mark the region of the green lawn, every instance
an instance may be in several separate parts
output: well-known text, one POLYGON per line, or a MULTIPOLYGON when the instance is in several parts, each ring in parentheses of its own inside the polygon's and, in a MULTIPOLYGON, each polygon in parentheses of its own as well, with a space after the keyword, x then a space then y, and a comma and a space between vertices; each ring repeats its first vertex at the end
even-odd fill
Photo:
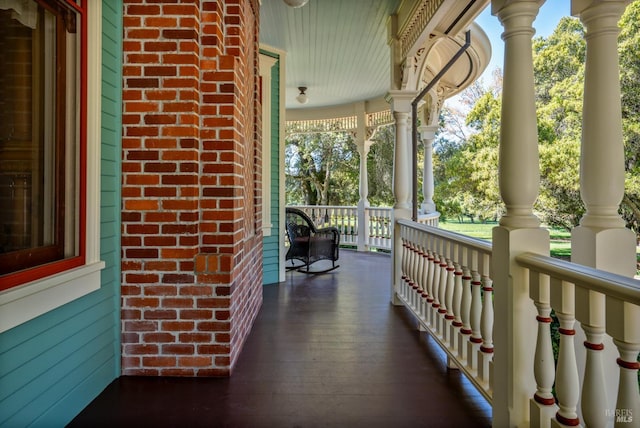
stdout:
MULTIPOLYGON (((492 229, 498 224, 493 222, 489 223, 476 223, 448 221, 446 222, 442 221, 438 224, 441 228, 473 237, 486 240, 491 241, 492 237, 492 229)), ((559 229, 550 229, 551 246, 550 250, 551 256, 565 259, 569 259, 571 254, 570 241, 570 232, 559 229)))

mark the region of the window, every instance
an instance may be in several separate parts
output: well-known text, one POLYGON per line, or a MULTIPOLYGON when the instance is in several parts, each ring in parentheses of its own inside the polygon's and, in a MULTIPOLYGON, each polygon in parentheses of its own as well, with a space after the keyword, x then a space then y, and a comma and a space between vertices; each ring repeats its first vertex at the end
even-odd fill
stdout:
POLYGON ((0 0, 0 88, 0 290, 80 266, 84 263, 84 166, 83 127, 84 113, 82 91, 83 76, 81 31, 83 11, 77 2, 58 0, 0 0))

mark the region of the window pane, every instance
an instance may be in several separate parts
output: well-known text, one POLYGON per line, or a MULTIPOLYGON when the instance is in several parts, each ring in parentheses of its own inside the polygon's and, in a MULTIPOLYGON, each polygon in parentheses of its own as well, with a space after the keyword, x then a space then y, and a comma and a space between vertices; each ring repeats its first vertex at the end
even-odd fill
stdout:
POLYGON ((78 117, 79 95, 78 51, 79 39, 75 33, 75 16, 55 1, 43 8, 35 2, 8 2, 9 8, 0 9, 0 63, 4 64, 0 71, 0 275, 77 255, 78 201, 78 117))

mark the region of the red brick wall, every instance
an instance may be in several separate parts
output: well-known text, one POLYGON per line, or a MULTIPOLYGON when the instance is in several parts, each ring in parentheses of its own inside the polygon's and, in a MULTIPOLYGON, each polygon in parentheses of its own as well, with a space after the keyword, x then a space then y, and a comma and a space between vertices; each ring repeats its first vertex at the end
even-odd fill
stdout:
POLYGON ((124 52, 122 266, 122 366, 124 375, 213 376, 230 374, 262 301, 262 255, 260 175, 261 156, 257 58, 258 0, 185 1, 124 0, 124 52))

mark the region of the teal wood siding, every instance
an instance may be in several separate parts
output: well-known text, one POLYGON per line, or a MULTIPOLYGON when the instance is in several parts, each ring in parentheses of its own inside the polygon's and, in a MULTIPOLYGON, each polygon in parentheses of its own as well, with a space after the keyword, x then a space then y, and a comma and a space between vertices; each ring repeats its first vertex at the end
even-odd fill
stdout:
POLYGON ((107 265, 101 273, 102 284, 99 290, 0 334, 0 426, 15 427, 30 426, 61 427, 68 423, 120 373, 120 321, 119 317, 120 241, 120 175, 121 131, 121 68, 122 2, 118 0, 103 0, 102 130, 101 163, 101 258, 107 265))
MULTIPOLYGON (((279 246, 281 241, 280 237, 281 231, 279 227, 280 189, 280 141, 279 141, 280 129, 280 61, 277 61, 272 68, 271 87, 271 152, 269 155, 271 159, 271 222, 273 226, 271 230, 271 235, 264 238, 263 245, 263 284, 279 283, 279 269, 280 259, 279 246)), ((275 58, 279 58, 279 56, 270 52, 260 51, 264 54, 271 56, 275 58)))

